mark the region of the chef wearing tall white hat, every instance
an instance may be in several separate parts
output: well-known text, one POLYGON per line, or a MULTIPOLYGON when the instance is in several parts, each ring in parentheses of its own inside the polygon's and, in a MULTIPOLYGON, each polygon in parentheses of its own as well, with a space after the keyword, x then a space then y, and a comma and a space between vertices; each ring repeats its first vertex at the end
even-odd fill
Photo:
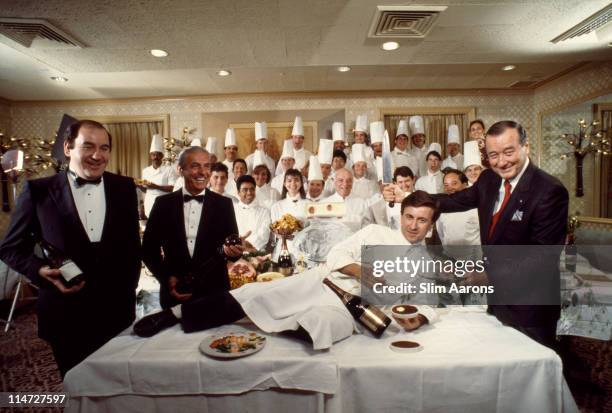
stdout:
POLYGON ((334 191, 333 179, 332 174, 332 164, 333 158, 334 142, 328 139, 321 138, 319 141, 318 152, 317 156, 321 171, 324 182, 323 197, 330 196, 334 191))
POLYGON ((142 178, 145 182, 139 188, 145 191, 144 204, 144 213, 147 218, 157 197, 173 190, 173 182, 174 174, 171 166, 162 164, 164 148, 162 135, 154 134, 152 138, 149 155, 151 165, 143 169, 142 174, 142 178))
POLYGON ((409 142, 409 138, 410 134, 408 124, 408 120, 402 118, 399 122, 396 134, 394 148, 391 153, 393 162, 393 168, 394 170, 399 167, 405 166, 409 167, 412 172, 415 176, 419 174, 419 163, 416 157, 408 150, 409 142))
POLYGON ((353 144, 352 148, 353 162, 352 170, 353 170, 354 179, 352 183, 352 192, 353 196, 368 200, 380 190, 376 181, 368 178, 368 165, 365 153, 365 144, 353 144))
POLYGON ((363 227, 372 223, 372 216, 365 199, 355 196, 354 192, 354 179, 350 171, 344 168, 337 170, 334 182, 336 193, 320 201, 323 203, 345 203, 345 212, 340 221, 348 227, 351 231, 355 232, 363 227))
POLYGON ((423 176, 427 174, 426 154, 429 152, 427 148, 423 117, 419 116, 410 116, 409 123, 411 135, 411 141, 412 145, 409 152, 418 160, 419 170, 415 172, 416 175, 423 176))
POLYGON ((415 185, 415 190, 422 190, 432 194, 443 193, 443 175, 441 171, 441 165, 442 159, 440 154, 441 150, 441 145, 434 142, 429 146, 427 156, 426 154, 427 170, 425 175, 419 177, 415 185))
POLYGON ((236 158, 237 160, 238 153, 238 149, 235 131, 233 128, 228 128, 226 131, 224 143, 224 149, 225 159, 221 162, 228 167, 229 175, 229 180, 234 180, 232 171, 233 167, 233 163, 236 158))
POLYGON ((483 167, 481 159, 481 154, 479 145, 479 141, 469 141, 464 143, 464 147, 465 155, 463 165, 464 163, 464 172, 468 179, 468 186, 473 185, 477 180, 484 168, 483 167))
POLYGON ((344 123, 342 122, 333 122, 332 127, 332 132, 333 150, 343 150, 346 154, 348 150, 347 147, 347 139, 346 139, 344 123))
POLYGON ((217 138, 215 137, 209 137, 208 136, 207 141, 205 148, 209 153, 211 157, 211 164, 214 163, 218 162, 217 149, 217 138))
POLYGON ((324 193, 325 182, 323 176, 320 165, 319 160, 317 156, 311 156, 309 161, 308 172, 307 188, 306 193, 306 199, 311 202, 315 203, 320 202, 321 199, 325 198, 324 193))
MULTIPOLYGON (((291 139, 293 143, 293 146, 295 162, 294 168, 302 172, 303 175, 307 175, 308 171, 305 169, 312 154, 312 153, 304 148, 304 134, 303 121, 300 116, 296 116, 294 122, 291 134, 291 139)), ((277 176, 281 170, 280 159, 276 171, 277 176)))
MULTIPOLYGON (((374 155, 372 148, 368 144, 369 137, 368 120, 367 115, 358 115, 356 120, 355 127, 353 130, 354 143, 364 145, 364 154, 369 167, 373 167, 373 163, 374 155)), ((354 161, 351 154, 351 162, 354 163, 354 161)))
POLYGON ((370 123, 370 129, 371 147, 373 151, 374 157, 373 163, 374 167, 370 167, 368 170, 368 174, 369 178, 375 181, 382 180, 382 149, 384 137, 386 132, 383 121, 378 121, 370 123))
POLYGON ((288 139, 284 141, 283 150, 279 162, 281 169, 280 173, 273 178, 271 184, 272 188, 276 189, 277 191, 282 192, 283 185, 284 181, 284 175, 287 170, 294 168, 295 162, 295 158, 292 140, 288 139))
POLYGON ((442 166, 442 170, 449 168, 453 169, 462 170, 463 168, 463 156, 460 152, 461 144, 461 140, 460 135, 459 128, 456 124, 451 124, 448 129, 447 140, 447 158, 443 161, 442 166))
MULTIPOLYGON (((275 161, 267 153, 268 138, 267 137, 267 124, 264 122, 255 122, 255 131, 256 151, 261 151, 265 164, 268 168, 271 174, 274 174, 275 168, 275 161)), ((255 152, 247 156, 245 160, 247 164, 248 174, 252 173, 254 167, 253 163, 255 154, 255 152)))

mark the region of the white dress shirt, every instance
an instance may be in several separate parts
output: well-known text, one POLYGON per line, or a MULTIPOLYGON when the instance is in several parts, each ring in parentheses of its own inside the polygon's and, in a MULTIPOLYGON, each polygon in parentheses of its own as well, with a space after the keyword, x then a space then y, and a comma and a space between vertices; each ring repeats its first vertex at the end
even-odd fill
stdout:
POLYGON ((436 224, 439 237, 443 245, 481 245, 479 221, 478 216, 478 210, 474 208, 466 211, 451 213, 445 213, 441 214, 436 224))
POLYGON ((415 190, 421 190, 425 191, 430 194, 436 194, 443 193, 443 175, 440 170, 434 173, 428 170, 426 175, 422 176, 417 179, 415 186, 415 190))
POLYGON ((268 209, 269 210, 273 204, 280 200, 281 196, 279 192, 275 189, 271 187, 272 186, 268 183, 260 187, 256 187, 256 196, 255 201, 259 205, 268 209))
MULTIPOLYGON (((191 200, 183 203, 184 211, 184 219, 186 238, 187 245, 191 258, 193 256, 199 225, 203 210, 203 202, 199 202, 195 200, 191 200)), ((184 195, 192 195, 183 188, 181 193, 184 195)), ((197 195, 205 195, 206 189, 200 193, 197 195)))
POLYGON ((245 239, 257 249, 262 250, 268 242, 270 233, 269 227, 271 222, 270 217, 270 213, 268 209, 260 206, 254 201, 250 204, 245 204, 240 201, 234 206, 235 214, 239 232, 241 236, 251 230, 251 235, 245 239))
MULTIPOLYGON (((504 198, 505 192, 504 183, 505 179, 502 179, 499 190, 497 199, 494 208, 493 214, 497 213, 500 208, 504 198)), ((510 193, 513 192, 529 164, 530 161, 528 157, 525 164, 519 174, 513 178, 509 180, 511 187, 510 193)))
POLYGON ((103 179, 99 184, 93 184, 77 185, 76 180, 76 176, 71 171, 67 175, 75 205, 81 222, 86 232, 88 237, 91 242, 99 242, 101 239, 106 212, 106 202, 103 179))
MULTIPOLYGON (((161 186, 165 186, 172 185, 174 181, 174 173, 171 166, 167 165, 162 165, 158 168, 155 168, 151 165, 143 169, 142 174, 142 179, 146 180, 154 184, 161 186)), ((166 193, 165 191, 147 188, 144 199, 144 205, 145 215, 149 216, 150 212, 157 197, 166 193)))

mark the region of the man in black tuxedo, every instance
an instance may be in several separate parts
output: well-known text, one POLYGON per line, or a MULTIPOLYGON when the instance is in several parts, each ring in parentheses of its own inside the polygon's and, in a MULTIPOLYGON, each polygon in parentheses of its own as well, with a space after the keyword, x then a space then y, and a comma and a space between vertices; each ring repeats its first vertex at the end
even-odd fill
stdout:
POLYGON ((229 291, 229 283, 227 271, 227 259, 235 259, 242 255, 242 246, 224 246, 224 241, 229 235, 238 234, 232 200, 207 189, 211 165, 209 153, 201 147, 193 146, 183 151, 179 158, 179 168, 186 184, 182 189, 157 198, 151 211, 143 239, 143 260, 160 283, 160 299, 162 308, 166 309, 210 293, 220 291, 229 291))
MULTIPOLYGON (((500 305, 489 305, 489 311, 504 323, 514 327, 547 346, 554 347, 556 325, 560 312, 559 305, 532 305, 537 302, 548 304, 559 301, 559 255, 566 238, 568 210, 568 192, 560 181, 532 164, 529 159, 529 145, 525 131, 521 125, 512 121, 500 121, 491 126, 486 134, 485 142, 490 168, 482 172, 477 182, 471 187, 451 195, 436 195, 442 212, 456 212, 478 208, 481 237, 481 242, 489 259, 487 270, 490 283, 495 287, 495 293, 489 296, 489 303, 500 303, 500 305), (511 248, 488 247, 513 245, 514 252, 511 248), (524 302, 530 305, 508 305, 524 302), (555 245, 560 247, 538 248, 555 245)), ((394 187, 385 190, 385 200, 398 198, 394 187)))
POLYGON ((64 152, 69 161, 69 170, 53 176, 26 182, 19 198, 6 236, 0 247, 0 258, 17 271, 26 275, 40 290, 37 306, 39 336, 49 342, 62 375, 132 323, 135 316, 135 294, 141 267, 137 200, 134 181, 105 171, 110 155, 112 141, 109 133, 98 122, 83 120, 73 124, 64 145, 64 152), (84 274, 84 281, 69 287, 64 285, 61 270, 50 268, 47 261, 34 255, 35 244, 42 241, 50 244, 75 263, 84 274))

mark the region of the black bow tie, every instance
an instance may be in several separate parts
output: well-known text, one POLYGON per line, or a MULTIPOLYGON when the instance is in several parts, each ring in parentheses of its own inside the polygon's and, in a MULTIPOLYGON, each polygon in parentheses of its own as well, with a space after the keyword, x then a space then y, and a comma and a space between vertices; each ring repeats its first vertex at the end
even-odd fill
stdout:
POLYGON ((94 185, 97 185, 101 183, 102 177, 92 180, 88 180, 80 177, 75 177, 76 185, 80 187, 81 186, 90 184, 94 185))
POLYGON ((188 202, 192 200, 194 200, 200 203, 203 203, 204 197, 204 195, 195 195, 195 196, 184 194, 183 197, 184 202, 188 202))

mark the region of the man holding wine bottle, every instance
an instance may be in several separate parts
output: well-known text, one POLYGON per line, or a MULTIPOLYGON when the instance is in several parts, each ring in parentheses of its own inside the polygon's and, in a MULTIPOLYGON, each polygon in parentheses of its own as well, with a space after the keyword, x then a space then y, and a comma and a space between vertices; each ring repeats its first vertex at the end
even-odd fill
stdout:
POLYGON ((100 123, 83 119, 70 126, 69 134, 64 143, 64 152, 69 161, 68 170, 53 176, 26 182, 19 198, 6 236, 0 247, 0 258, 12 268, 26 275, 39 288, 38 313, 39 336, 49 342, 62 375, 132 323, 135 316, 135 292, 141 267, 137 196, 133 179, 105 172, 110 155, 112 141, 110 135, 100 123), (44 258, 33 254, 37 243, 43 252, 44 258))
POLYGON ((195 298, 218 291, 228 291, 230 286, 226 266, 228 258, 236 259, 242 255, 242 245, 225 246, 224 241, 227 237, 238 232, 232 200, 207 188, 211 174, 210 154, 204 148, 193 146, 183 151, 179 158, 179 168, 184 180, 184 187, 178 191, 158 197, 152 209, 143 238, 143 260, 160 283, 160 299, 162 308, 168 308, 195 298))

